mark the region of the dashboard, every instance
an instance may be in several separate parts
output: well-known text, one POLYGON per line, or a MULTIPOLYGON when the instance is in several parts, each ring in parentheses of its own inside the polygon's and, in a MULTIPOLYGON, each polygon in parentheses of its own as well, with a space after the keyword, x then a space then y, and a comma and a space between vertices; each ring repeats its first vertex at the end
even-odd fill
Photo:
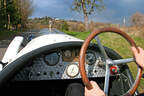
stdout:
MULTIPOLYGON (((28 63, 20 72, 15 75, 14 80, 50 80, 67 79, 76 79, 81 78, 79 71, 79 63, 78 65, 79 57, 80 47, 67 47, 63 48, 59 48, 42 53, 40 55, 33 57, 30 61, 26 62, 28 63)), ((98 50, 93 48, 94 49, 89 48, 86 53, 86 63, 85 67, 87 71, 86 72, 89 78, 97 77, 104 77, 105 75, 105 69, 103 56, 101 54, 98 50)))
MULTIPOLYGON (((3 72, 7 72, 8 69, 12 68, 16 70, 14 74, 10 75, 14 77, 10 78, 10 82, 6 83, 5 87, 9 86, 13 88, 14 87, 25 87, 34 88, 32 87, 37 88, 37 86, 41 88, 46 88, 42 86, 48 86, 47 90, 49 89, 48 93, 49 93, 53 92, 51 91, 52 89, 54 93, 58 93, 56 91, 57 89, 61 91, 63 91, 60 89, 66 89, 67 85, 72 84, 70 83, 75 82, 82 83, 81 78, 81 76, 79 70, 79 55, 81 47, 81 45, 79 44, 74 44, 72 41, 72 44, 67 44, 59 46, 51 47, 51 49, 48 49, 49 46, 44 47, 30 53, 28 55, 22 56, 18 60, 19 62, 14 63, 10 63, 14 65, 10 68, 6 67, 7 68, 9 68, 5 71, 5 69, 3 72), (19 66, 14 68, 14 66, 15 65, 19 66), (21 63, 19 63, 21 61, 24 61, 21 63)), ((87 76, 88 76, 90 80, 94 80, 95 81, 100 85, 102 90, 104 85, 105 69, 105 62, 104 58, 96 44, 90 44, 88 48, 86 53, 85 60, 85 65, 87 76)), ((111 74, 110 81, 110 91, 111 89, 110 96, 111 96, 115 94, 119 94, 117 96, 120 94, 124 93, 124 90, 128 90, 131 84, 132 79, 129 81, 128 77, 131 76, 128 67, 124 65, 118 65, 117 67, 122 70, 117 74, 111 74), (115 91, 115 89, 119 89, 121 91, 119 92, 115 91)), ((121 58, 118 54, 109 48, 105 47, 104 47, 107 54, 111 59, 116 60, 120 58, 121 58)))

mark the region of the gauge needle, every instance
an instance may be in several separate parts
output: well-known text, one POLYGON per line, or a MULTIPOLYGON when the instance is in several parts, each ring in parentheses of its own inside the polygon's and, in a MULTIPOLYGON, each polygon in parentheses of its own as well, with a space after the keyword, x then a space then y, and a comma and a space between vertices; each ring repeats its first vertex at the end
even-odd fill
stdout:
POLYGON ((74 69, 73 67, 71 73, 73 73, 74 69))

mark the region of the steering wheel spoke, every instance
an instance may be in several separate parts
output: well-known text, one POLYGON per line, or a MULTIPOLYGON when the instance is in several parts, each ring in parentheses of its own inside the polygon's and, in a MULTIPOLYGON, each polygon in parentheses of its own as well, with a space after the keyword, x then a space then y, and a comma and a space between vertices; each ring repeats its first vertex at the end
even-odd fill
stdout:
POLYGON ((107 53, 106 52, 98 36, 95 37, 95 38, 97 42, 99 48, 101 52, 105 59, 108 59, 107 53))
POLYGON ((105 77, 105 81, 104 85, 105 83, 104 88, 104 92, 106 95, 107 96, 108 96, 109 83, 110 75, 110 69, 108 64, 106 64, 106 70, 105 77))
POLYGON ((135 62, 135 59, 133 58, 129 58, 125 59, 121 59, 117 60, 112 60, 112 65, 117 65, 126 63, 135 62))

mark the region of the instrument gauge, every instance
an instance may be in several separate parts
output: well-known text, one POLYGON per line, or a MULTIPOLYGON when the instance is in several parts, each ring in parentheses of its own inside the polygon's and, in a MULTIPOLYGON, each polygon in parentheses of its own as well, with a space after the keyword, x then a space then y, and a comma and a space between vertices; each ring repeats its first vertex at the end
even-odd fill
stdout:
POLYGON ((67 67, 66 71, 67 75, 72 78, 76 77, 78 75, 79 71, 79 69, 77 65, 75 64, 71 64, 67 67))
POLYGON ((56 65, 59 61, 59 57, 60 58, 58 53, 54 52, 56 53, 51 53, 44 56, 44 61, 45 61, 47 65, 52 66, 56 65))
POLYGON ((90 65, 94 64, 96 61, 96 56, 94 52, 90 50, 88 50, 86 54, 86 63, 90 65))
POLYGON ((68 62, 73 60, 75 56, 75 53, 73 49, 64 49, 62 52, 62 56, 63 60, 68 62))
POLYGON ((67 57, 71 57, 72 55, 71 51, 69 50, 67 50, 64 52, 64 56, 67 57))

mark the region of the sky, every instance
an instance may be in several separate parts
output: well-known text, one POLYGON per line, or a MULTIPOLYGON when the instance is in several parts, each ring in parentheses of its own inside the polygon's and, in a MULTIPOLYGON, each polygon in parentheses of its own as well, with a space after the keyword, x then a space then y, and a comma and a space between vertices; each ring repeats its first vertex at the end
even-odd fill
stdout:
MULTIPOLYGON (((92 21, 99 22, 105 22, 109 23, 122 24, 124 18, 126 19, 126 23, 130 21, 129 19, 135 12, 139 12, 144 13, 144 0, 102 0, 104 1, 105 9, 102 11, 101 12, 95 11, 95 13, 90 16, 89 17, 89 21, 94 20, 92 21)), ((83 15, 82 13, 77 13, 79 12, 73 11, 71 10, 72 6, 72 2, 75 0, 33 0, 33 3, 34 11, 31 17, 30 18, 38 17, 42 17, 47 16, 55 18, 55 17, 57 18, 69 20, 77 20, 82 21, 84 20, 83 15)))

